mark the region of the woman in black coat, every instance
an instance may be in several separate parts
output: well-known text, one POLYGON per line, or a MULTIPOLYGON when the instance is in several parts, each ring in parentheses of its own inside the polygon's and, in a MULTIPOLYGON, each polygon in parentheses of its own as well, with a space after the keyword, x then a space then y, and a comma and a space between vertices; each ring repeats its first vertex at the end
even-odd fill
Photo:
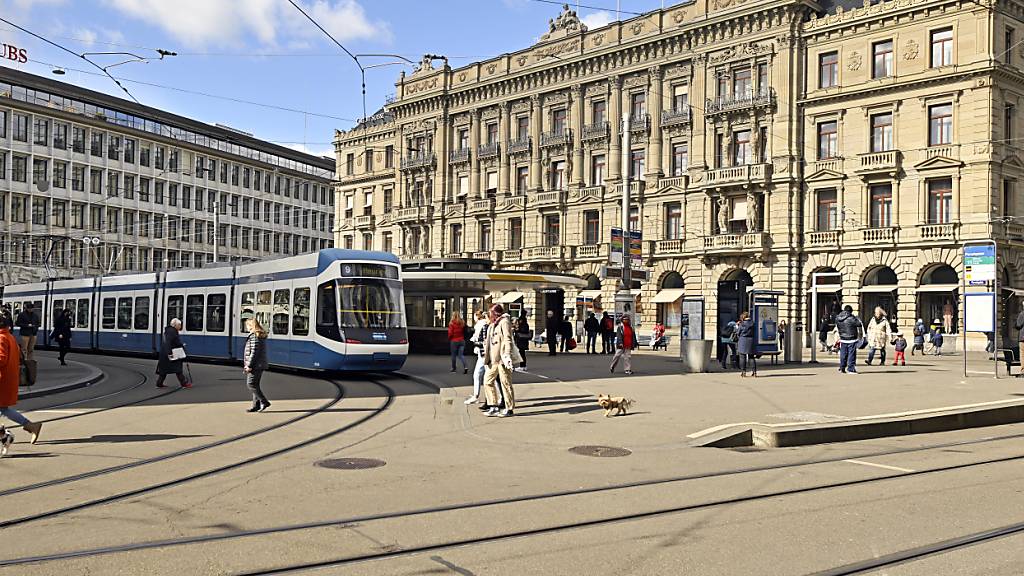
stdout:
POLYGON ((171 359, 172 354, 175 348, 184 348, 179 332, 182 326, 181 320, 174 318, 164 330, 156 372, 157 376, 156 387, 161 388, 165 387, 164 380, 168 374, 175 374, 181 387, 189 388, 193 385, 187 381, 183 373, 183 359, 171 359))
POLYGON ((246 412, 262 412, 271 405, 261 390, 261 380, 263 372, 268 368, 267 347, 267 333, 256 318, 251 318, 246 321, 246 326, 249 331, 244 350, 243 359, 243 370, 246 380, 246 384, 253 397, 253 404, 246 412))
POLYGON ((59 361, 62 366, 66 366, 65 356, 69 352, 72 335, 72 319, 70 310, 64 309, 56 315, 52 337, 56 341, 59 351, 59 361))
POLYGON ((751 364, 751 368, 750 377, 757 377, 756 370, 757 370, 754 346, 755 326, 754 322, 750 318, 748 312, 744 312, 739 316, 739 321, 736 326, 737 337, 737 348, 741 361, 741 377, 747 376, 747 369, 748 359, 751 364))

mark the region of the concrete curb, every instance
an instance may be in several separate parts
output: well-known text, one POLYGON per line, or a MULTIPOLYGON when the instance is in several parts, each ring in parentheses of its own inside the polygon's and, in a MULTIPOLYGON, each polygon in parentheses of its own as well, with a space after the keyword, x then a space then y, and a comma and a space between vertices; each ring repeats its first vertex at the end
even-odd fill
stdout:
POLYGON ((869 418, 839 422, 817 423, 802 423, 787 425, 771 425, 758 423, 727 428, 707 435, 694 442, 694 446, 726 448, 750 446, 769 448, 780 447, 790 447, 949 431, 1024 422, 1024 399, 993 406, 957 407, 947 410, 938 410, 900 416, 869 418))
POLYGON ((19 391, 18 400, 36 398, 61 393, 89 386, 94 384, 105 378, 105 374, 99 369, 93 366, 79 362, 68 360, 68 363, 82 366, 88 369, 90 373, 87 377, 76 381, 64 384, 42 388, 29 389, 29 391, 23 393, 19 391))

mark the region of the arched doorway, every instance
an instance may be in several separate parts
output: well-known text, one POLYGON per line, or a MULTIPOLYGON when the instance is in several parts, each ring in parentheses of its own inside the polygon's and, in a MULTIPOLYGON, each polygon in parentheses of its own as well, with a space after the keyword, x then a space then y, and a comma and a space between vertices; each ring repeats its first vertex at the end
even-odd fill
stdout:
POLYGON ((950 266, 946 264, 939 264, 926 270, 917 289, 917 316, 925 321, 927 325, 936 324, 942 326, 946 333, 958 333, 958 303, 959 277, 956 271, 950 266))
POLYGON ((807 278, 808 312, 807 327, 819 327, 827 317, 830 321, 841 310, 842 298, 842 278, 838 274, 838 270, 832 267, 823 267, 812 272, 807 278), (815 283, 813 274, 821 274, 815 283), (816 299, 816 308, 811 310, 812 304, 816 299), (818 297, 814 298, 812 291, 816 291, 818 297))
POLYGON ((748 290, 754 286, 753 279, 747 271, 742 269, 734 269, 724 275, 717 285, 717 310, 716 339, 718 343, 720 355, 724 353, 720 350, 723 346, 720 335, 729 322, 735 322, 741 313, 749 311, 748 290))
POLYGON ((673 271, 666 274, 661 280, 658 292, 651 301, 657 305, 656 315, 657 321, 662 323, 666 329, 677 330, 681 325, 681 302, 684 291, 684 282, 682 276, 677 272, 673 271))
POLYGON ((868 318, 873 314, 875 307, 881 307, 893 324, 897 323, 897 300, 898 278, 894 270, 888 266, 878 266, 868 270, 864 277, 860 291, 860 307, 857 313, 863 319, 868 318))

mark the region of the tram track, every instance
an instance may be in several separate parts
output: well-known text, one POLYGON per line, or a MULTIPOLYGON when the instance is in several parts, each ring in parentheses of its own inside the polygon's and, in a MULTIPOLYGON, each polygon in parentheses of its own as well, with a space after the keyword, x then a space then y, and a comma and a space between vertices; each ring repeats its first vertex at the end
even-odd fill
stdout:
MULTIPOLYGON (((381 414, 393 405, 396 394, 390 386, 374 379, 366 380, 382 389, 387 393, 384 401, 370 412, 354 421, 329 431, 256 456, 169 480, 46 511, 0 522, 0 530, 22 525, 116 502, 184 484, 264 461, 322 442, 359 426, 381 414)), ((339 392, 337 400, 332 405, 342 400, 346 395, 345 386, 335 379, 327 379, 339 392)))
MULTIPOLYGON (((238 539, 347 526, 378 521, 395 520, 452 512, 480 510, 504 505, 553 500, 568 497, 594 494, 760 472, 783 470, 846 461, 844 457, 809 462, 753 467, 576 489, 546 492, 513 497, 482 500, 408 510, 380 513, 214 534, 140 542, 14 559, 0 559, 0 567, 89 557, 153 549, 228 541, 238 539)), ((862 478, 744 496, 702 502, 532 529, 508 532, 489 536, 464 539, 325 561, 244 573, 249 574, 279 574, 393 558, 455 547, 475 545, 645 519, 680 513, 877 483, 1009 462, 1024 461, 1024 454, 1016 455, 867 478, 862 478)), ((975 440, 952 442, 858 456, 862 458, 916 452, 1020 438, 1024 433, 975 440)), ((1024 522, 1019 531, 1024 532, 1024 522)))

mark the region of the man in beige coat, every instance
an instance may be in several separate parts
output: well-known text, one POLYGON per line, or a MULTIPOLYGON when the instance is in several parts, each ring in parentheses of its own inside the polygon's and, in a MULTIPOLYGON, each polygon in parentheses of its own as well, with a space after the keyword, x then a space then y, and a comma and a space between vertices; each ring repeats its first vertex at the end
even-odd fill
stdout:
POLYGON ((518 352, 514 343, 510 319, 500 304, 495 304, 490 309, 489 314, 490 324, 484 345, 484 360, 485 364, 484 385, 487 403, 493 407, 484 414, 488 416, 506 417, 514 416, 515 399, 511 381, 512 371, 517 362, 518 352), (504 404, 504 409, 498 407, 504 404))

